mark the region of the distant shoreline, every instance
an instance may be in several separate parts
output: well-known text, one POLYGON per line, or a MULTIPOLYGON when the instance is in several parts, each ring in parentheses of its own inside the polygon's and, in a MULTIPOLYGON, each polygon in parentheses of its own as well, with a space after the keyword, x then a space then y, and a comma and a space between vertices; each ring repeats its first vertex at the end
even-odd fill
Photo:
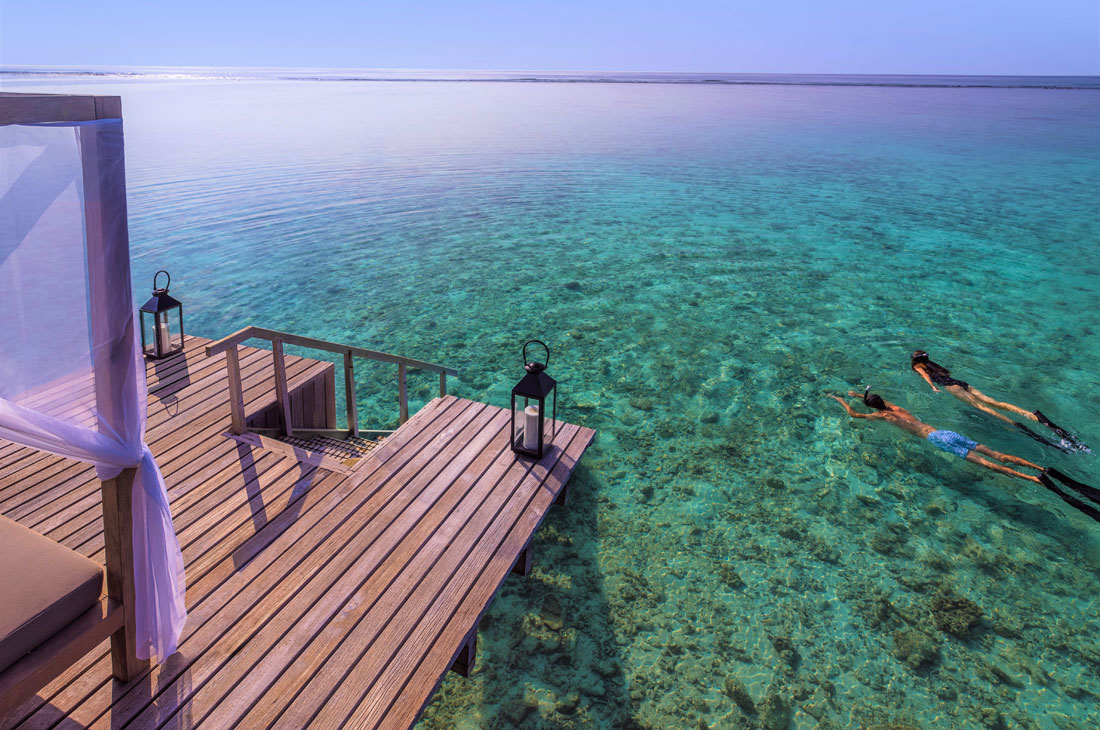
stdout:
POLYGON ((355 69, 207 68, 173 67, 95 68, 10 66, 0 68, 0 79, 24 80, 80 77, 129 80, 289 81, 338 82, 556 83, 744 86, 776 85, 852 87, 1049 89, 1072 90, 1100 90, 1100 76, 1023 76, 820 74, 686 73, 606 72, 530 72, 355 69))

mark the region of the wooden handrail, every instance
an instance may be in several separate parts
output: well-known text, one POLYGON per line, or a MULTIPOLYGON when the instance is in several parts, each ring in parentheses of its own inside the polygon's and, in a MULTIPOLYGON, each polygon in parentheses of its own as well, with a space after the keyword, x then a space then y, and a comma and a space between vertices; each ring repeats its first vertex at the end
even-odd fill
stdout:
POLYGON ((281 432, 285 435, 293 435, 294 429, 291 423, 291 412, 282 345, 287 344, 342 354, 344 359, 345 389, 347 402, 348 434, 357 437, 360 431, 356 404, 353 359, 357 357, 398 364, 398 390, 399 422, 403 424, 409 419, 406 379, 406 368, 411 368, 440 373, 440 397, 446 396, 446 375, 458 376, 457 370, 443 366, 395 355, 257 327, 249 326, 207 346, 205 351, 208 357, 225 351, 229 385, 232 433, 239 435, 245 432, 245 418, 238 352, 237 346, 249 339, 264 339, 272 342, 272 346, 276 383, 276 392, 282 423, 281 432))
POLYGON ((220 353, 232 346, 253 338, 269 340, 281 339, 284 345, 293 345, 341 354, 350 351, 353 356, 401 365, 417 369, 454 376, 459 375, 457 370, 437 364, 382 352, 276 331, 258 327, 251 326, 240 330, 206 347, 206 352, 208 356, 220 353))

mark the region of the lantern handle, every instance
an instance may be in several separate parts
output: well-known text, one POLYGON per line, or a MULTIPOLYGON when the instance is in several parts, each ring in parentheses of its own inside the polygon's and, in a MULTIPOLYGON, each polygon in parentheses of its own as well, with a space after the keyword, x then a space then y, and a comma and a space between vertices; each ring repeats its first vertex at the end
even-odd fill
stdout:
POLYGON ((547 345, 543 342, 539 340, 528 340, 523 346, 522 354, 523 358, 523 363, 525 367, 529 362, 526 355, 527 347, 532 344, 537 344, 542 346, 546 353, 546 358, 544 364, 543 362, 544 367, 548 367, 550 356, 550 351, 547 345))
POLYGON ((165 274, 168 279, 168 281, 166 285, 163 289, 166 293, 170 285, 170 273, 166 270, 159 270, 154 276, 154 291, 159 290, 157 286, 157 279, 161 273, 165 274))

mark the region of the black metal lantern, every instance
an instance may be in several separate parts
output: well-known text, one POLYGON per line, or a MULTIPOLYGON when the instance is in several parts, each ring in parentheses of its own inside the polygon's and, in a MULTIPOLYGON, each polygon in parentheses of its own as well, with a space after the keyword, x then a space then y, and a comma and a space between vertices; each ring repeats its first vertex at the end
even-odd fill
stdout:
POLYGON ((512 390, 511 407, 511 445, 514 452, 539 458, 545 454, 545 435, 547 431, 547 418, 545 403, 547 397, 552 395, 552 414, 550 423, 556 436, 556 381, 545 372, 550 358, 549 348, 542 341, 530 340, 523 345, 523 359, 526 375, 512 390), (540 362, 528 360, 526 349, 531 344, 541 345, 546 353, 545 362, 540 362), (517 399, 523 399, 523 404, 517 414, 517 399))
POLYGON ((140 308, 142 347, 144 355, 151 359, 160 359, 183 350, 183 335, 182 304, 167 293, 170 282, 170 276, 166 270, 160 270, 154 277, 154 287, 153 296, 140 308), (164 288, 157 288, 157 279, 161 273, 168 277, 164 288))

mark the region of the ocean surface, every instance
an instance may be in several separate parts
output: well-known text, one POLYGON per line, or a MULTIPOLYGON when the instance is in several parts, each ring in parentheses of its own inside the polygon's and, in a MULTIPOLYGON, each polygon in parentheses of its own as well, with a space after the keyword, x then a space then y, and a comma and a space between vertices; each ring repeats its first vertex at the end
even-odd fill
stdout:
MULTIPOLYGON (((532 337, 550 344, 562 416, 600 432, 576 476, 571 508, 553 512, 535 541, 533 576, 507 581, 481 628, 477 669, 470 679, 449 676, 418 727, 424 730, 495 728, 1086 729, 1100 727, 1100 525, 1034 484, 985 471, 879 423, 851 420, 825 395, 868 386, 936 426, 1100 485, 1097 453, 1063 453, 927 387, 909 368, 909 352, 920 347, 986 394, 1042 412, 1100 450, 1100 86, 1096 78, 864 77, 163 69, 119 70, 4 69, 0 85, 5 90, 121 94, 124 103, 135 299, 146 299, 155 270, 168 268, 191 333, 216 339, 251 323, 456 366, 451 393, 503 405, 520 375, 520 344, 532 337)), ((380 366, 362 373, 358 397, 363 428, 392 428, 397 420, 392 369, 380 366)), ((432 397, 433 377, 413 375, 409 392, 419 404, 432 397)))

